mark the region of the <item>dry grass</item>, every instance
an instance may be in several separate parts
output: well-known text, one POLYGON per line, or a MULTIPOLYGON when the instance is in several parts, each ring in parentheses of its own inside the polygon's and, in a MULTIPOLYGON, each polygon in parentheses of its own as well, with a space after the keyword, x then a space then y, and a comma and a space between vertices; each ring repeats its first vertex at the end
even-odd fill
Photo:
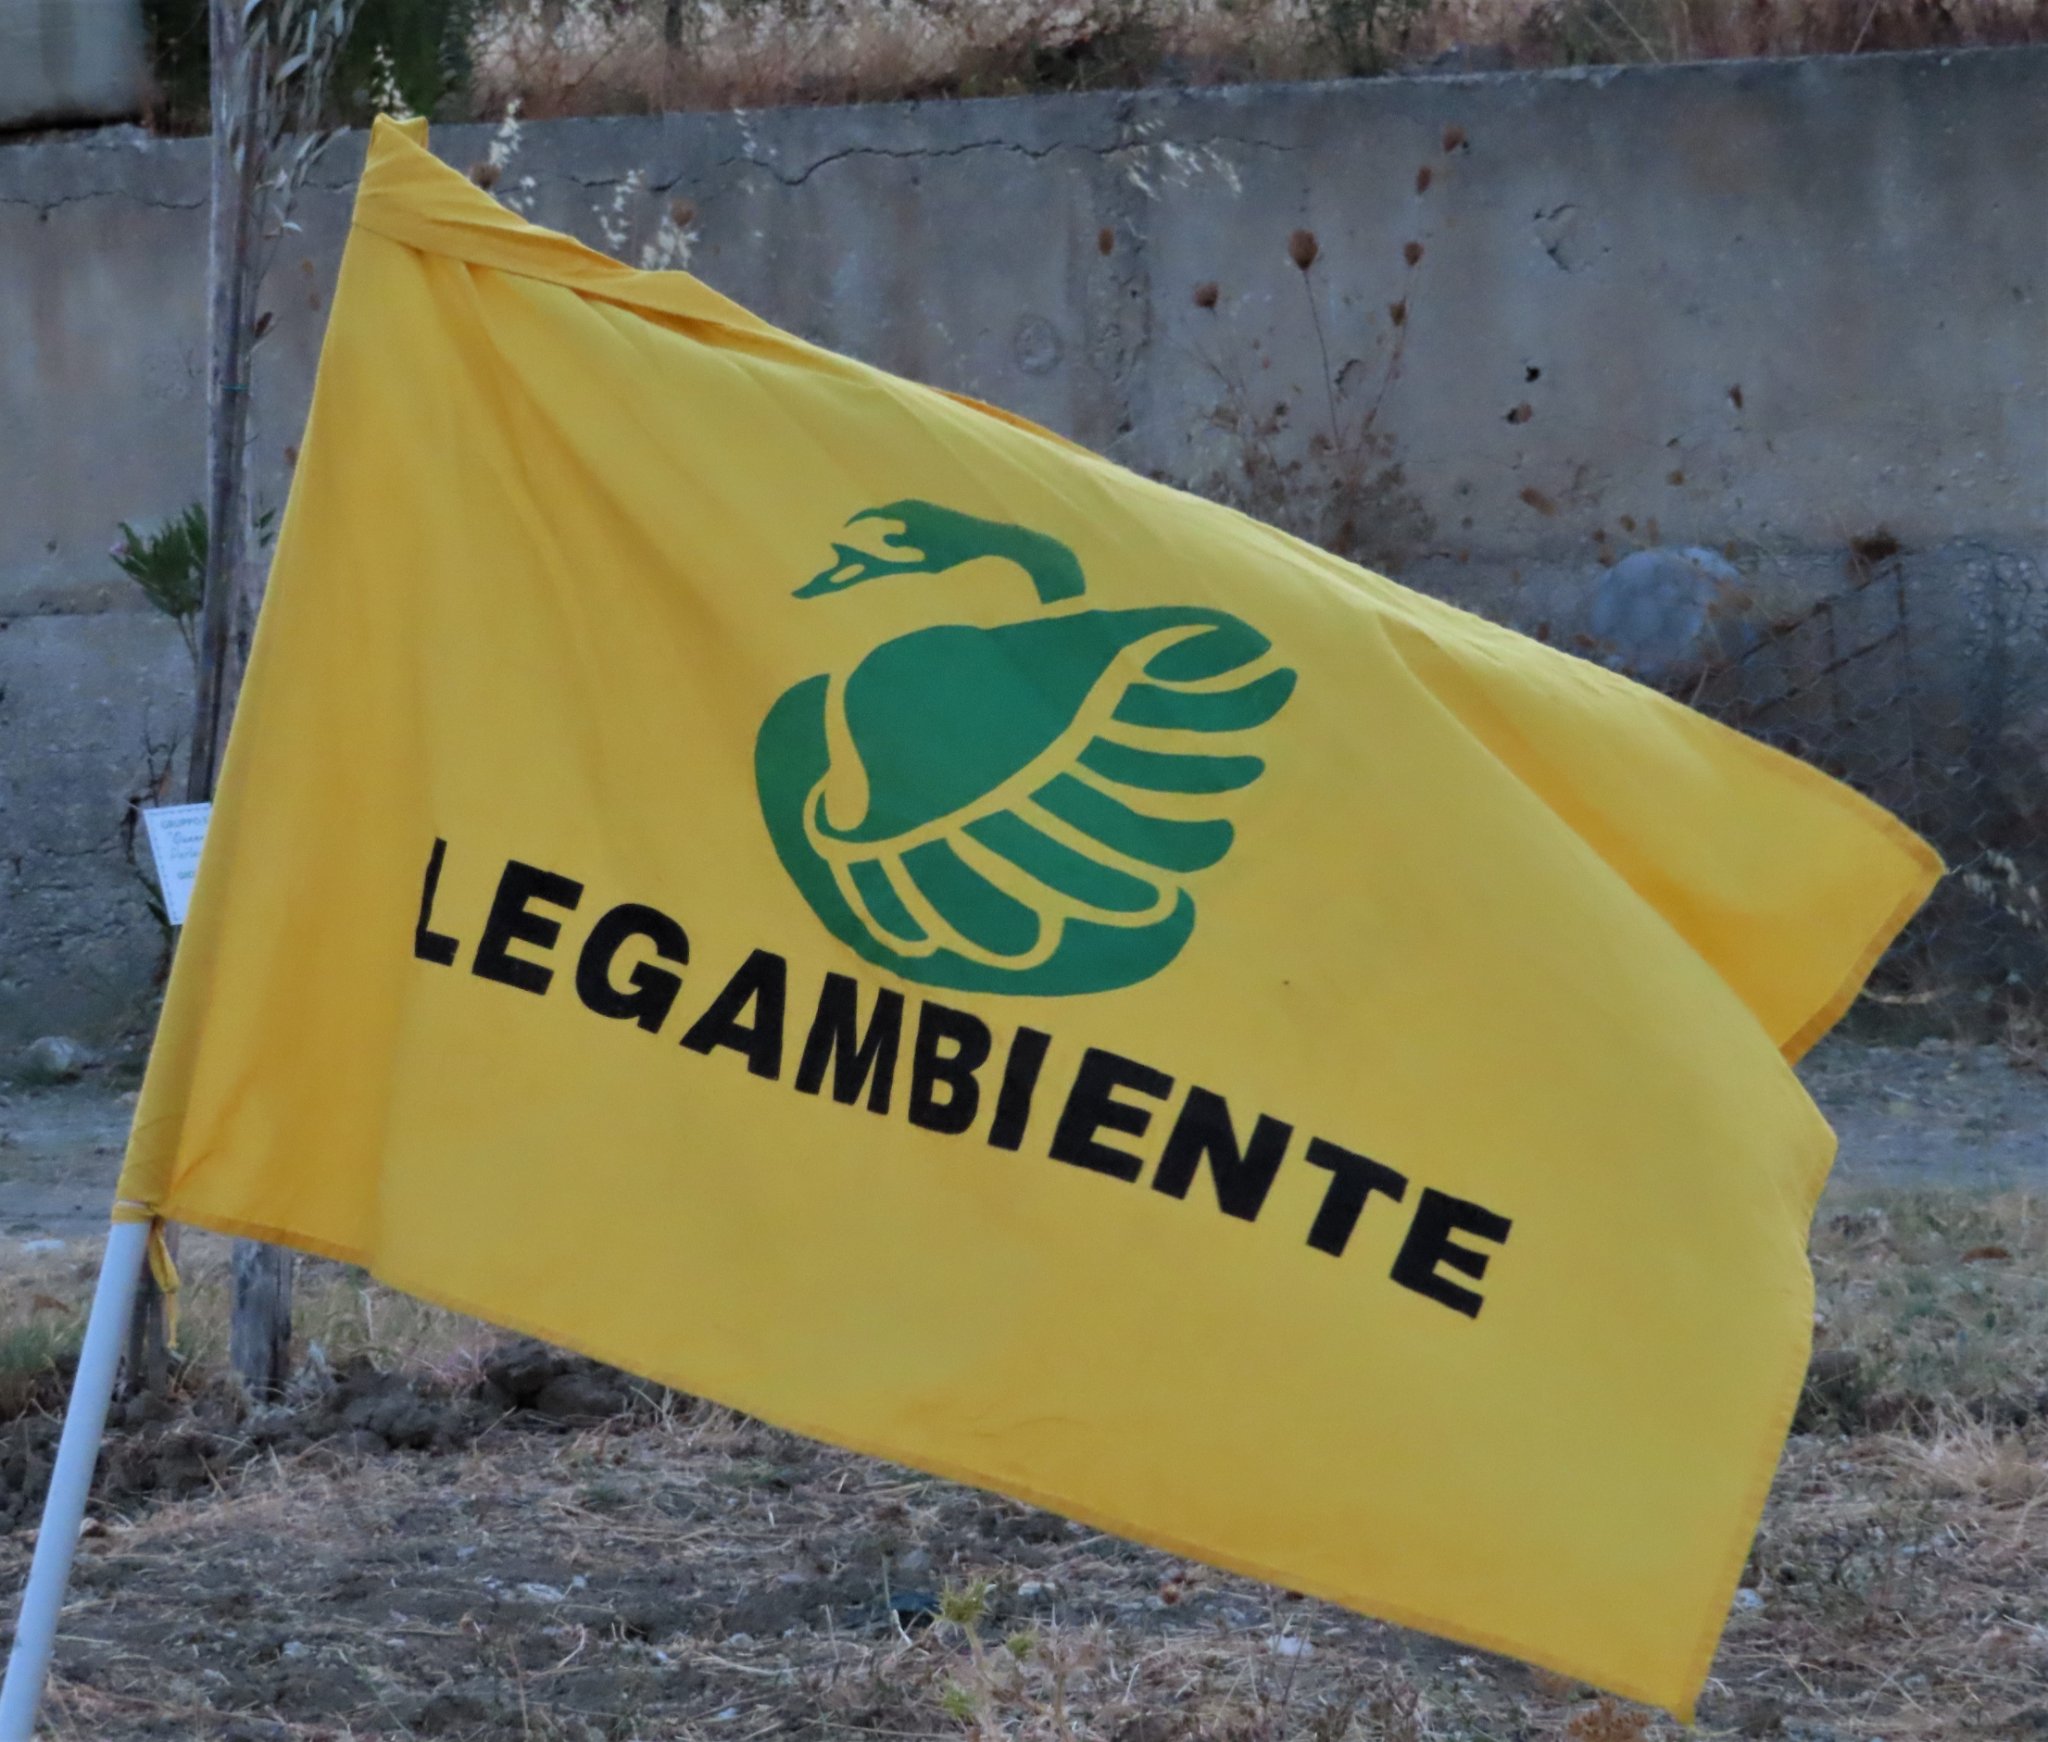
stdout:
POLYGON ((2048 1204, 2024 1192, 1988 1198, 1952 1192, 1892 1192, 1848 1200, 1824 1213, 1815 1230, 1813 1257, 1820 1303, 1815 1348, 1830 1366, 1829 1393, 1816 1401, 1818 1413, 1852 1429, 1911 1427, 1927 1432, 1958 1416, 1995 1425, 2013 1424, 2048 1414, 2048 1204))
MULTIPOLYGON (((55 1738, 224 1737, 236 1721, 281 1739, 425 1736, 609 1739, 717 1736, 1013 1738, 1018 1742, 1332 1742, 1506 1735, 1533 1718, 1543 1734, 1597 1741, 1676 1736, 1670 1724, 1609 1705, 1616 1729, 1588 1728, 1602 1707, 1578 1686, 1426 1641, 1088 1533, 1024 1508, 801 1442, 708 1408, 637 1429, 555 1437, 509 1431, 458 1459, 347 1463, 319 1454, 245 1474, 230 1493, 175 1502, 87 1539, 52 1717, 55 1738)), ((0 1545, 1 1582, 17 1558, 0 1545)))
POLYGON ((2020 1430, 1959 1422, 1927 1434, 1794 1438, 1751 1557, 1754 1600, 1734 1614, 1716 1667, 1736 1711, 1747 1695, 1754 1729, 1772 1715, 1903 1742, 1920 1738, 2027 1737, 2048 1718, 2048 1459, 2048 1432, 2040 1419, 2020 1430))
MULTIPOLYGON (((338 1367, 361 1361, 418 1372, 451 1386, 473 1383, 482 1354, 499 1339, 490 1328, 380 1286, 355 1267, 302 1258, 293 1299, 297 1344, 314 1366, 338 1367)), ((0 1422, 20 1412, 75 1355, 100 1256, 97 1243, 80 1241, 33 1252, 10 1252, 0 1276, 0 1422)), ((180 1355, 193 1375, 211 1374, 224 1366, 228 1344, 229 1242, 187 1230, 181 1243, 180 1355)))
POLYGON ((2036 0, 959 0, 923 4, 862 0, 705 0, 680 7, 674 36, 663 0, 509 0, 489 12, 476 37, 473 108, 493 115, 515 96, 533 116, 1016 94, 1029 91, 1333 77, 1427 64, 1449 51, 1453 69, 1857 52, 2048 41, 2048 10, 2036 0))
MULTIPOLYGON (((107 1514, 86 1542, 53 1705, 57 1738, 534 1738, 545 1742, 714 1737, 1011 1739, 1015 1742, 1641 1742, 1678 1736, 1670 1722, 1565 1681, 1118 1542, 1006 1501, 809 1443, 710 1406, 678 1406, 575 1433, 515 1414, 457 1453, 366 1456, 338 1441, 242 1462, 186 1497, 107 1514)), ((1823 1351, 1853 1362, 1853 1383, 1826 1380, 1809 1400, 1815 1428, 1790 1442, 1702 1713, 1702 1735, 1945 1741, 2048 1733, 2048 1205, 2036 1196, 1868 1193, 1827 1209, 1814 1232, 1823 1351)), ((334 1353, 416 1361, 446 1384, 466 1384, 489 1332, 385 1292, 337 1266, 315 1266, 301 1298, 301 1323, 334 1353)), ((27 1325, 26 1347, 67 1322, 90 1284, 90 1255, 42 1253, 0 1279, 0 1343, 27 1325)), ((195 1242, 188 1261, 197 1347, 217 1347, 223 1263, 217 1243, 195 1242)), ((29 1545, 27 1531, 0 1535, 0 1590, 13 1590, 29 1545)))

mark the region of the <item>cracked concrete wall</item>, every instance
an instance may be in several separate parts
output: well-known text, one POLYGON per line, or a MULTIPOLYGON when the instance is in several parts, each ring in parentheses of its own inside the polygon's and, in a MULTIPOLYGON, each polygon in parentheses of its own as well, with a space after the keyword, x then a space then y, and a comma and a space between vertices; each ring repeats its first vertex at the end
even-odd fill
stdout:
MULTIPOLYGON (((528 128, 499 186, 545 222, 638 257, 673 201, 692 203, 692 269, 804 337, 1020 411, 1149 473, 1210 489, 1523 627, 1570 628, 1603 564, 1640 542, 1729 544, 1773 610, 1841 587, 1846 541, 1882 526, 1908 549, 1931 610, 1984 553, 2027 567, 2048 543, 2048 206, 2048 50, 2013 51, 561 122, 528 128), (1288 256, 1295 229, 1317 240, 1306 276, 1288 256)), ((0 1055, 37 1032, 111 1041, 138 1022, 162 946, 123 848, 122 813, 186 722, 185 652, 104 556, 118 520, 150 526, 197 497, 202 466, 205 147, 113 129, 85 139, 0 150, 0 1055)), ((361 142, 343 141, 323 167, 267 288, 277 321, 260 354, 256 453, 263 494, 281 501, 308 391, 361 142)), ((486 158, 490 128, 437 128, 434 149, 463 169, 486 158)))

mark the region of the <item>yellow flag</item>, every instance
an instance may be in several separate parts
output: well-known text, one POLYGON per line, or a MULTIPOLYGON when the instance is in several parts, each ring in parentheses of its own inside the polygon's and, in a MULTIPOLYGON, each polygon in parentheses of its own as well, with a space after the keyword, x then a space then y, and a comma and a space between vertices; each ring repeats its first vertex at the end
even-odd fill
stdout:
POLYGON ((385 123, 373 136, 262 624, 120 1191, 168 1218, 351 1259, 394 1284, 820 1437, 1009 1493, 1139 1539, 1687 1711, 1705 1676, 1802 1379, 1812 1308, 1803 1239, 1833 1141, 1786 1062, 1829 1026, 1940 870, 1928 847, 1848 789, 1647 691, 1109 463, 1019 421, 803 344, 678 273, 637 272, 519 219, 385 123))

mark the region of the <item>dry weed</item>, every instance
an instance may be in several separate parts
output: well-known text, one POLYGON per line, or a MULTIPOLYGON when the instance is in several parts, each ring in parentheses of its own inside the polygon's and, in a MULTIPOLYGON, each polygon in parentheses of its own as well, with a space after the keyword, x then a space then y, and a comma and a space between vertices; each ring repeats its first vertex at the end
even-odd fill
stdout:
POLYGON ((1565 1733, 1570 1742, 1646 1742, 1649 1732, 1648 1716, 1641 1711, 1622 1707, 1610 1697, 1602 1697, 1595 1705, 1576 1714, 1568 1721, 1565 1733))
POLYGON ((1902 1438, 1895 1442, 1903 1485, 1945 1497, 1967 1500, 1991 1509, 2019 1508, 2026 1511, 2048 1502, 2048 1453, 2017 1433, 1997 1429, 1978 1421, 1944 1421, 1928 1439, 1902 1438))
POLYGON ((1682 60, 1996 44, 2048 39, 2048 11, 2032 0, 1585 0, 1380 0, 956 0, 943 4, 888 4, 876 0, 506 0, 485 12, 474 39, 474 108, 491 115, 518 96, 533 116, 1014 94, 1031 91, 1343 76, 1357 68, 1353 31, 1391 29, 1394 57, 1410 69, 1477 70, 1584 63, 1682 60))

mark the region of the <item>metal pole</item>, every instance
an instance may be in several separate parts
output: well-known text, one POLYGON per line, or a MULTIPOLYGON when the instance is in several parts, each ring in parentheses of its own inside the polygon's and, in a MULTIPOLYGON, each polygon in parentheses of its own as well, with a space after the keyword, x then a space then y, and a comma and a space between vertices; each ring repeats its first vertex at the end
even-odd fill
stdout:
POLYGON ((89 1317, 4 1680, 0 1685, 0 1742, 31 1742, 105 1421, 150 1230, 147 1222, 116 1222, 111 1228, 89 1317))

